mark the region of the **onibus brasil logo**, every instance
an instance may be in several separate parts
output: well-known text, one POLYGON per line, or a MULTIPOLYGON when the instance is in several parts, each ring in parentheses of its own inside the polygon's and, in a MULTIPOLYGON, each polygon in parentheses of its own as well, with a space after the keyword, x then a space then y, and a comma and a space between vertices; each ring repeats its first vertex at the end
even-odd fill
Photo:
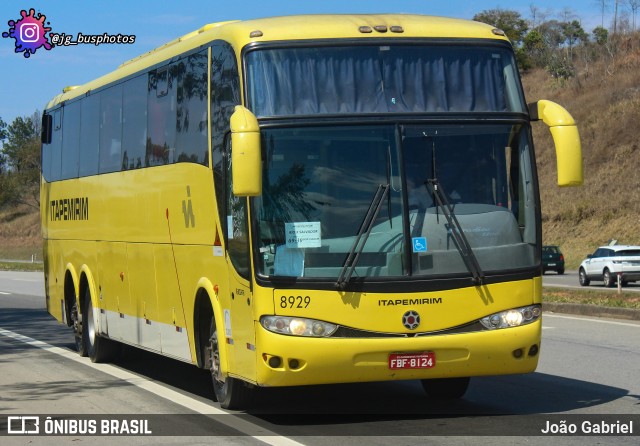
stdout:
POLYGON ((20 13, 22 18, 16 21, 12 20, 7 21, 10 27, 8 32, 3 32, 2 37, 9 37, 15 39, 15 53, 22 52, 25 58, 29 58, 31 54, 35 54, 36 50, 43 47, 47 50, 52 49, 52 44, 48 41, 47 34, 52 28, 45 26, 46 16, 40 13, 36 14, 34 9, 30 9, 28 14, 24 9, 20 13))

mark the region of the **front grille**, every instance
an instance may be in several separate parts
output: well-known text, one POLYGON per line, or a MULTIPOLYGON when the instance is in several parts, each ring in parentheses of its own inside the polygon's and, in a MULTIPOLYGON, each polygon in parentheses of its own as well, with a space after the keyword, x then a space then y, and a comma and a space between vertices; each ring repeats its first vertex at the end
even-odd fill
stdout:
POLYGON ((331 337, 346 338, 405 338, 412 337, 435 336, 442 335, 466 333, 486 330, 478 321, 447 329, 437 331, 410 333, 395 333, 375 332, 340 326, 331 337))

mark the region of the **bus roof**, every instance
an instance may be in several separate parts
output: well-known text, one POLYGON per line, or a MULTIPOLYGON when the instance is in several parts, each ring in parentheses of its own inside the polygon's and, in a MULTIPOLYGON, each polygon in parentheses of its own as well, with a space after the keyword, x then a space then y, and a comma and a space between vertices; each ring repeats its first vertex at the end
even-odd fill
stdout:
POLYGON ((350 15, 305 15, 274 17, 243 21, 231 21, 208 24, 194 31, 123 63, 114 71, 80 86, 67 87, 47 104, 46 109, 136 73, 217 39, 226 40, 239 53, 244 46, 253 42, 306 40, 319 39, 370 39, 419 38, 475 38, 494 39, 508 41, 503 32, 489 25, 473 21, 432 16, 400 14, 350 15))

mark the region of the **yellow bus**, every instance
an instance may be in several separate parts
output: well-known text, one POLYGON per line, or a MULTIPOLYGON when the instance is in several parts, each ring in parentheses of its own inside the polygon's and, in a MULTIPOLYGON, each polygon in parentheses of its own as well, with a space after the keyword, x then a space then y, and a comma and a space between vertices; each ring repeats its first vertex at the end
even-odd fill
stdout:
POLYGON ((559 186, 579 185, 582 181, 581 145, 574 120, 562 107, 549 101, 526 104, 512 47, 502 31, 478 22, 414 15, 319 15, 283 17, 210 24, 121 65, 113 72, 81 86, 69 87, 49 102, 43 115, 41 204, 45 257, 46 306, 54 317, 73 329, 79 352, 95 361, 108 361, 123 343, 188 362, 210 371, 217 400, 223 408, 246 408, 256 387, 420 379, 427 394, 438 399, 463 397, 472 376, 524 373, 536 370, 541 341, 541 213, 530 122, 540 120, 549 126, 556 146, 559 186))

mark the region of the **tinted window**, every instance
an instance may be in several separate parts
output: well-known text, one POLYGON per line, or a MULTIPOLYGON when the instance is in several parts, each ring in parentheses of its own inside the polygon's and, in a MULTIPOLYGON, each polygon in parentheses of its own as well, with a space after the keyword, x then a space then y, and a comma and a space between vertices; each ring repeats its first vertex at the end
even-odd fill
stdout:
MULTIPOLYGON (((218 203, 225 203, 224 166, 224 141, 229 129, 230 117, 234 110, 236 104, 240 104, 240 85, 235 54, 231 46, 223 42, 217 42, 212 46, 211 67, 211 106, 212 152, 215 187, 218 203)), ((220 220, 224 226, 227 220, 222 206, 219 206, 220 220)))
POLYGON ((614 255, 619 256, 629 257, 634 256, 640 256, 640 249, 634 249, 632 250, 625 250, 619 251, 614 255))
POLYGON ((56 138, 55 123, 54 122, 57 111, 52 110, 47 113, 51 116, 52 123, 51 132, 51 141, 48 143, 43 143, 41 150, 41 164, 42 174, 47 181, 52 181, 51 175, 52 167, 52 153, 60 149, 55 149, 56 142, 55 139, 56 138))
POLYGON ((518 71, 510 49, 489 46, 419 45, 404 46, 398 45, 360 46, 269 49, 254 51, 247 54, 247 76, 249 105, 257 116, 355 113, 458 112, 524 112, 526 108, 518 81, 518 71))
POLYGON ((100 116, 100 142, 99 173, 105 173, 112 172, 121 170, 122 166, 122 92, 122 86, 118 85, 105 90, 101 93, 100 116))
POLYGON ((176 65, 176 72, 178 76, 177 102, 176 141, 177 154, 174 161, 181 162, 193 162, 203 164, 208 164, 207 147, 207 93, 208 81, 207 52, 206 50, 188 57, 176 65))
POLYGON ((51 143, 48 148, 50 157, 49 172, 49 181, 55 181, 60 179, 61 175, 61 162, 62 158, 61 154, 62 150, 62 121, 63 109, 56 109, 53 114, 53 120, 54 124, 51 143))
POLYGON ((141 168, 143 167, 145 158, 147 138, 147 76, 143 75, 130 80, 125 83, 123 88, 123 112, 122 135, 122 170, 141 168))
POLYGON ((80 145, 79 176, 85 176, 94 175, 98 173, 99 128, 100 120, 100 94, 95 94, 84 98, 81 102, 82 123, 80 131, 80 145))
POLYGON ((176 92, 174 75, 177 69, 176 64, 169 67, 164 67, 150 73, 148 80, 148 137, 146 149, 145 166, 151 166, 161 165, 174 162, 175 153, 176 131, 176 92))
POLYGON ((75 178, 78 176, 80 143, 80 123, 81 102, 73 102, 64 107, 64 111, 62 133, 63 142, 62 153, 61 179, 75 178))

